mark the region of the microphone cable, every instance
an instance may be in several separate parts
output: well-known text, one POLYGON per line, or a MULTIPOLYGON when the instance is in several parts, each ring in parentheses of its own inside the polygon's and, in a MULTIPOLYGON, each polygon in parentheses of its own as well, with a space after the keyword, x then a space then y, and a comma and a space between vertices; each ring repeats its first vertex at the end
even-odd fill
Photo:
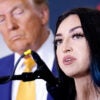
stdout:
POLYGON ((12 81, 12 78, 14 75, 16 69, 19 63, 24 56, 31 54, 31 50, 30 49, 26 51, 20 56, 20 57, 16 63, 10 76, 5 76, 0 78, 0 84, 3 84, 9 82, 11 79, 12 81))

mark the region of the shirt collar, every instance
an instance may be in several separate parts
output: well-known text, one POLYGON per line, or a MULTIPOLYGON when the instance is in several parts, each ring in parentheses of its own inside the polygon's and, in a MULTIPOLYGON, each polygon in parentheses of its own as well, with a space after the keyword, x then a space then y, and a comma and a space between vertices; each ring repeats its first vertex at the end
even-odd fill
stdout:
MULTIPOLYGON (((53 33, 50 29, 50 32, 49 36, 45 42, 43 44, 37 51, 37 52, 43 61, 45 62, 48 67, 49 65, 50 70, 53 65, 54 57, 54 44, 53 46, 54 37, 53 33)), ((21 56, 17 53, 15 53, 15 59, 14 64, 16 64, 16 63, 20 57, 21 56)), ((22 60, 23 60, 23 59, 22 58, 22 60)))

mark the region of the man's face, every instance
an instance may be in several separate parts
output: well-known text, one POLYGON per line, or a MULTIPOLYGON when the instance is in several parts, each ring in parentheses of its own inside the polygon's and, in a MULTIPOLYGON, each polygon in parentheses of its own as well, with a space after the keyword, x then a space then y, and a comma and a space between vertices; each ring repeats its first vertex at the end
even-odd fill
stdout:
POLYGON ((3 37, 9 48, 15 52, 17 52, 21 54, 22 53, 26 50, 28 49, 32 49, 34 50, 38 49, 40 45, 43 41, 41 40, 41 36, 42 38, 44 34, 43 29, 43 28, 47 22, 46 21, 48 20, 45 20, 44 16, 42 16, 41 10, 40 12, 38 11, 37 10, 34 6, 34 3, 33 5, 28 1, 30 0, 0 0, 0 33, 2 33, 3 37))

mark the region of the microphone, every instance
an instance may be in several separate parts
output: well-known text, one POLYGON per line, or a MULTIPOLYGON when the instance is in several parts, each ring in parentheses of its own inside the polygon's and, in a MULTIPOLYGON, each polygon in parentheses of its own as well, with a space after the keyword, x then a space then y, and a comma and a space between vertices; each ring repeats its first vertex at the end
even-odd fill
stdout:
POLYGON ((3 84, 8 82, 12 80, 18 80, 29 81, 37 79, 42 79, 46 81, 47 83, 52 85, 57 86, 59 85, 59 83, 58 79, 54 77, 52 73, 44 62, 36 52, 30 50, 26 50, 28 51, 25 51, 23 55, 21 55, 21 56, 18 60, 13 70, 11 75, 9 76, 0 77, 0 84, 3 84), (37 70, 34 72, 27 72, 29 73, 25 72, 20 75, 14 75, 16 69, 20 61, 24 56, 29 55, 30 53, 37 64, 37 70))

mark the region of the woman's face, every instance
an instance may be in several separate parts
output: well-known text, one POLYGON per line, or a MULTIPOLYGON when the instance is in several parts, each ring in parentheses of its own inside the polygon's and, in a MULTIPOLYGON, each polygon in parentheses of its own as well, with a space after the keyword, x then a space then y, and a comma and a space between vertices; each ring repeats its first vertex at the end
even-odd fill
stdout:
POLYGON ((70 15, 62 21, 59 27, 58 27, 55 39, 55 42, 57 46, 56 55, 57 55, 58 63, 62 71, 67 75, 71 77, 80 77, 84 75, 88 74, 89 70, 90 60, 90 51, 87 40, 86 39, 84 35, 84 34, 80 20, 78 16, 74 14, 75 15, 70 15))

